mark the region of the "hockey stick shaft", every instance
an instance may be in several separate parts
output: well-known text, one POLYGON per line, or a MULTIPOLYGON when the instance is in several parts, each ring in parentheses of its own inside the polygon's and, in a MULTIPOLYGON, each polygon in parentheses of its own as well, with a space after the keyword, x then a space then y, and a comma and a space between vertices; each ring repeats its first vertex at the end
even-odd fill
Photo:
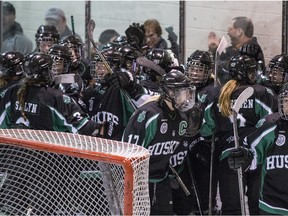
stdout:
POLYGON ((186 157, 187 162, 188 166, 189 174, 191 178, 193 188, 197 203, 198 207, 198 212, 199 210, 200 215, 203 215, 202 207, 199 195, 198 189, 194 175, 194 173, 193 166, 192 166, 190 161, 188 157, 186 157))
POLYGON ((75 35, 75 29, 74 22, 74 18, 72 14, 71 17, 71 23, 72 31, 72 35, 75 35))
MULTIPOLYGON (((247 87, 238 97, 235 103, 232 108, 233 116, 232 114, 233 128, 234 137, 235 147, 238 148, 239 148, 239 137, 237 123, 237 116, 241 107, 246 100, 253 95, 254 91, 255 90, 251 87, 247 87)), ((240 198, 241 210, 242 215, 246 215, 245 200, 244 188, 243 181, 243 171, 241 166, 237 171, 239 188, 239 194, 240 198)))
POLYGON ((97 54, 98 54, 101 59, 101 60, 104 64, 109 73, 112 74, 113 72, 109 64, 105 58, 102 54, 98 49, 96 44, 93 38, 93 33, 96 25, 94 20, 91 19, 88 24, 88 34, 90 41, 95 49, 97 54))
POLYGON ((209 183, 209 196, 208 211, 208 215, 212 215, 212 193, 213 187, 212 189, 213 183, 213 166, 214 160, 215 144, 215 134, 213 133, 212 137, 211 148, 210 165, 209 183))
POLYGON ((184 183, 181 178, 178 174, 176 170, 170 165, 170 168, 173 173, 175 176, 180 185, 184 192, 185 192, 186 196, 189 196, 190 194, 190 192, 184 183))

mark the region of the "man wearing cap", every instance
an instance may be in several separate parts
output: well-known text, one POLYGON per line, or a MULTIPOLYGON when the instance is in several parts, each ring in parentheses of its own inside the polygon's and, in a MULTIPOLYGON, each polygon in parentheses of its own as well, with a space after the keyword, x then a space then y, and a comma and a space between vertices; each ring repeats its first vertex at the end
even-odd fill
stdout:
POLYGON ((2 6, 3 8, 3 43, 1 48, 1 52, 16 51, 20 52, 25 55, 31 52, 32 52, 33 45, 31 40, 29 39, 24 35, 23 30, 21 26, 18 22, 15 21, 16 16, 16 12, 15 8, 11 3, 7 2, 3 2, 2 6))
MULTIPOLYGON (((72 35, 73 33, 69 28, 67 25, 66 20, 65 14, 63 10, 59 8, 51 8, 46 12, 45 16, 45 20, 47 25, 53 25, 57 27, 60 34, 60 38, 62 38, 66 36, 72 35)), ((80 38, 81 42, 83 43, 82 39, 81 38, 78 34, 75 33, 76 36, 80 38)))

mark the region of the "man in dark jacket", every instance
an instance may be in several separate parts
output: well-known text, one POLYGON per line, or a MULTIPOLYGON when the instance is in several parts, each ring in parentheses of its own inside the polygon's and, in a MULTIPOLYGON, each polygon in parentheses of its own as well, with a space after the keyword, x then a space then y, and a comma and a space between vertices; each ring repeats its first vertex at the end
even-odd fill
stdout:
POLYGON ((25 54, 29 54, 32 50, 33 45, 31 40, 26 37, 23 32, 23 30, 21 26, 18 22, 15 21, 16 16, 16 12, 15 8, 11 3, 7 2, 3 2, 2 6, 3 8, 3 42, 1 50, 1 52, 13 51, 17 51, 20 52, 25 55, 25 54))
MULTIPOLYGON (((258 43, 257 39, 254 35, 254 27, 253 23, 251 19, 247 17, 234 17, 232 21, 228 28, 228 34, 231 41, 231 46, 226 47, 226 52, 224 52, 220 55, 218 59, 216 59, 218 67, 217 66, 217 71, 220 84, 225 84, 230 78, 228 71, 228 63, 231 57, 239 53, 255 58, 258 63, 261 62, 261 65, 265 65, 264 55, 262 49, 258 43)), ((211 54, 215 55, 217 49, 219 44, 219 40, 214 32, 210 32, 208 39, 208 48, 211 54)))

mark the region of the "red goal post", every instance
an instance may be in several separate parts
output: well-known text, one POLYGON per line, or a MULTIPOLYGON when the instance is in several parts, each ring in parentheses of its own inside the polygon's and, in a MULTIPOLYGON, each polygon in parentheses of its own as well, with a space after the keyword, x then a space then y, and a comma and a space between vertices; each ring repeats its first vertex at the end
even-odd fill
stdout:
POLYGON ((45 214, 110 215, 118 214, 129 215, 149 215, 150 211, 149 191, 148 184, 149 156, 148 150, 140 146, 116 141, 87 136, 68 133, 51 131, 19 129, 0 129, 0 214, 30 214, 41 215, 45 214))

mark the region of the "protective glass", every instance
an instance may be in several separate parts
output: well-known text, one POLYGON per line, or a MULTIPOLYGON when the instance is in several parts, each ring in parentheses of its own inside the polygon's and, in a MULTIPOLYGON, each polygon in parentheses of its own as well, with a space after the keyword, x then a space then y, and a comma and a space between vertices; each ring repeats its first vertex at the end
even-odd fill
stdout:
POLYGON ((282 93, 278 96, 278 107, 279 113, 282 119, 287 120, 288 120, 288 91, 286 91, 282 93))
POLYGON ((212 70, 209 70, 207 66, 201 63, 191 62, 192 63, 188 66, 187 75, 187 76, 193 84, 197 86, 201 84, 206 83, 210 75, 211 71, 212 70))
POLYGON ((288 81, 288 77, 283 68, 281 67, 276 66, 274 67, 268 67, 266 71, 266 75, 271 83, 272 85, 277 86, 281 86, 287 82, 288 81))
POLYGON ((185 112, 192 108, 194 106, 195 102, 195 93, 196 89, 195 85, 190 87, 176 88, 175 90, 171 92, 169 96, 174 100, 175 108, 181 112, 185 112))

